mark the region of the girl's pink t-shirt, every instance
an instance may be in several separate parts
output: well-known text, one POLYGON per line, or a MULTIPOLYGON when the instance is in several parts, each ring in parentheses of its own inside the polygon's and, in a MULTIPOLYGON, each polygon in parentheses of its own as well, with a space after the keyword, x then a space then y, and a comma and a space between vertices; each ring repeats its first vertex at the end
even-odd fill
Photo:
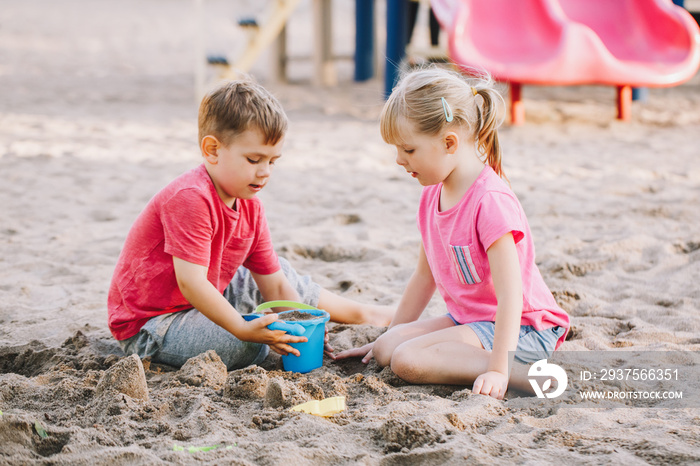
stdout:
POLYGON ((178 177, 153 197, 135 221, 128 235, 114 272, 108 297, 108 321, 111 332, 117 340, 124 340, 136 334, 149 319, 159 315, 193 308, 179 290, 174 270, 173 256, 208 268, 208 279, 222 294, 241 264, 258 274, 272 274, 280 269, 278 257, 273 248, 262 204, 258 198, 236 200, 236 211, 223 204, 203 164, 178 177))
MULTIPOLYGON (((424 187, 421 197, 417 219, 427 258, 438 289, 444 300, 451 315, 460 323, 483 321, 495 321, 497 302, 488 260, 487 251, 493 243, 507 233, 512 232, 515 241, 521 269, 523 296, 523 308, 521 325, 530 325, 539 331, 559 325, 569 330, 569 317, 556 303, 552 294, 545 283, 535 263, 535 248, 525 214, 516 196, 490 167, 486 166, 458 204, 443 212, 439 211, 439 201, 442 184, 424 187)), ((565 333, 556 344, 559 348, 565 337, 565 333)))

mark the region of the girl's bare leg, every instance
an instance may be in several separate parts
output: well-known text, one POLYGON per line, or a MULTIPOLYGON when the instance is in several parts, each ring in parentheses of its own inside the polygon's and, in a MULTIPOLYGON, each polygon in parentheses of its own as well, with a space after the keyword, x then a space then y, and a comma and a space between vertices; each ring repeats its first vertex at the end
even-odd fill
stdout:
POLYGON ((392 361, 393 354, 396 348, 403 343, 421 336, 426 335, 439 330, 455 326, 454 322, 448 316, 442 316, 434 318, 426 319, 408 323, 396 325, 377 339, 373 347, 373 355, 378 364, 383 367, 388 366, 392 361))
POLYGON ((319 299, 318 307, 329 312, 332 321, 341 323, 358 324, 367 324, 379 326, 385 326, 389 325, 393 316, 395 311, 393 307, 361 303, 340 296, 322 288, 319 299))
MULTIPOLYGON (((418 384, 446 384, 467 385, 472 384, 477 377, 488 370, 490 352, 484 349, 475 333, 470 327, 462 325, 446 328, 405 341, 395 348, 391 360, 392 371, 405 381, 418 384)), ((521 391, 532 393, 532 388, 527 379, 528 366, 521 364, 514 364, 510 376, 509 387, 521 391)))
POLYGON ((486 372, 490 353, 484 350, 477 336, 470 327, 453 325, 406 341, 396 347, 391 358, 391 365, 392 371, 405 381, 418 384, 471 384, 479 374, 486 372))

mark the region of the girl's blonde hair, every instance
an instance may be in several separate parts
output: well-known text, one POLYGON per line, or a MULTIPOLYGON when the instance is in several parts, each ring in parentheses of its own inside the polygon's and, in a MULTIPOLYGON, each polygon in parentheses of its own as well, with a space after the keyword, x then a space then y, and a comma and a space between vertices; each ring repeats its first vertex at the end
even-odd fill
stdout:
POLYGON ((402 131, 406 131, 406 122, 413 123, 418 131, 426 135, 436 136, 451 128, 460 127, 466 129, 475 142, 478 151, 499 176, 506 178, 501 166, 501 150, 497 130, 502 122, 497 106, 499 104, 505 106, 502 96, 495 90, 493 81, 487 72, 479 72, 475 78, 468 78, 454 71, 435 67, 413 70, 404 75, 393 90, 382 110, 380 128, 382 137, 387 144, 401 145, 403 141, 402 131))

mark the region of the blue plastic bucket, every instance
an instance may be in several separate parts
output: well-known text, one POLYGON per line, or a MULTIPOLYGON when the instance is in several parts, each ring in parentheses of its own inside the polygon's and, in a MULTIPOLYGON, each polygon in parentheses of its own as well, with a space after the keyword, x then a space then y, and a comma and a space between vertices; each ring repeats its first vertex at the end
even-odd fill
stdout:
MULTIPOLYGON (((306 337, 309 341, 301 343, 292 343, 289 345, 299 350, 301 356, 296 356, 292 354, 282 356, 284 370, 302 373, 306 373, 322 366, 323 354, 325 335, 325 323, 330 320, 330 315, 326 311, 317 309, 299 309, 301 311, 318 316, 318 318, 302 321, 287 322, 303 326, 305 330, 302 336, 306 337)), ((292 311, 279 312, 280 320, 284 320, 284 314, 292 311)))
POLYGON ((270 301, 257 307, 255 316, 263 310, 275 307, 291 307, 296 308, 289 311, 279 312, 279 321, 273 323, 267 328, 284 330, 294 335, 307 337, 308 342, 293 343, 289 345, 299 350, 300 356, 289 354, 282 357, 284 370, 301 373, 306 373, 322 366, 325 335, 325 323, 329 321, 330 317, 329 313, 305 304, 288 301, 270 301), (301 321, 284 321, 285 313, 293 312, 295 310, 311 314, 319 317, 313 319, 301 321))

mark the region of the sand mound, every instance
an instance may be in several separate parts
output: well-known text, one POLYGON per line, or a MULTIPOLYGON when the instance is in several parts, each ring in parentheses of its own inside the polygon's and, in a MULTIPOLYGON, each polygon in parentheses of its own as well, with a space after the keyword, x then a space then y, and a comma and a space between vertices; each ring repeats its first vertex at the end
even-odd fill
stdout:
POLYGON ((194 386, 207 386, 216 389, 221 388, 226 380, 227 376, 227 370, 225 365, 215 351, 210 350, 185 362, 178 374, 178 380, 186 384, 194 386))
MULTIPOLYGON (((289 460, 290 453, 301 463, 332 464, 346 462, 402 464, 461 464, 466 460, 481 463, 500 461, 541 461, 542 456, 559 455, 573 462, 633 457, 647 462, 691 462, 700 460, 693 443, 693 410, 673 410, 673 416, 659 408, 608 408, 603 403, 583 409, 545 406, 533 399, 510 395, 505 402, 471 394, 469 388, 437 385, 411 386, 398 379, 389 368, 381 369, 373 362, 366 366, 355 361, 327 362, 307 375, 254 366, 225 374, 215 353, 208 352, 194 358, 179 370, 156 364, 141 365, 137 357, 95 353, 96 368, 81 368, 65 363, 49 366, 37 356, 48 352, 38 344, 32 349, 24 348, 25 357, 34 358, 34 367, 24 367, 33 377, 9 371, 0 372, 0 401, 4 411, 0 419, 0 441, 4 445, 2 456, 8 462, 38 461, 45 457, 53 462, 110 462, 129 464, 136 462, 245 462, 270 464, 289 460), (347 410, 326 419, 288 410, 305 401, 343 395, 347 400, 347 410), (34 427, 37 420, 47 430, 47 438, 41 438, 34 427), (187 450, 191 447, 214 447, 211 451, 187 450), (141 373, 148 389, 138 384, 141 373), (579 433, 575 426, 587 426, 579 433)), ((331 344, 342 348, 365 341, 368 327, 331 324, 331 344)), ((75 347, 69 344, 52 351, 51 359, 76 362, 75 347)), ((99 343, 78 333, 71 338, 95 349, 99 343)), ((6 356, 0 362, 8 368, 6 356)))
POLYGON ((122 359, 112 367, 106 371, 100 379, 95 389, 95 395, 100 396, 110 391, 114 391, 141 400, 148 400, 148 389, 143 365, 140 359, 137 355, 131 355, 122 359))

